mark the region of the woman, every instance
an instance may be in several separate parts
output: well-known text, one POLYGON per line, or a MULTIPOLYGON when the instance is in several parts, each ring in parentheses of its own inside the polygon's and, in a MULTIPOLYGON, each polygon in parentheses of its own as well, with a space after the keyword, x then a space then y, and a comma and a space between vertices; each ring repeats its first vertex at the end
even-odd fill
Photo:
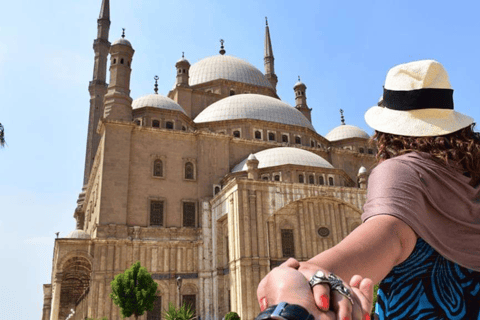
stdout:
MULTIPOLYGON (((284 301, 302 306, 317 319, 367 319, 372 297, 371 284, 380 282, 375 314, 380 319, 480 319, 480 141, 478 133, 473 132, 473 119, 453 110, 453 93, 444 67, 436 61, 424 60, 396 66, 388 72, 384 88, 383 101, 365 113, 365 120, 376 132, 374 137, 377 141, 379 164, 370 175, 366 202, 362 216, 363 223, 336 246, 305 262, 290 259, 262 280, 257 293, 261 308, 284 301), (298 297, 308 289, 308 279, 314 295, 298 297), (350 288, 340 279, 350 279, 350 288), (304 277, 303 282, 298 276, 300 272, 304 277), (328 312, 322 313, 314 307, 328 312)), ((290 315, 285 319, 300 319, 290 315)), ((268 319, 268 312, 264 313, 263 319, 268 319)))

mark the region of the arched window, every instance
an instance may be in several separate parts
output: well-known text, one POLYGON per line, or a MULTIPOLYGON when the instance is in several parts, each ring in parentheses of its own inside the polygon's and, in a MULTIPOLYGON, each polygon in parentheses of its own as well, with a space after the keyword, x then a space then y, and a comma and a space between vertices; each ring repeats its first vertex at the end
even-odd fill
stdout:
POLYGON ((114 57, 113 62, 113 64, 116 64, 116 59, 114 57))
POLYGON ((182 126, 182 131, 186 131, 186 127, 184 126, 182 126))
POLYGON ((295 138, 295 143, 297 144, 301 144, 301 137, 297 136, 295 138))
POLYGON ((139 120, 135 120, 135 124, 140 126, 141 125, 141 121, 139 120))
POLYGON ((181 74, 182 70, 180 69, 178 69, 178 74, 181 74))
POLYGON ((156 177, 163 177, 163 164, 162 160, 158 159, 157 158, 154 162, 154 170, 153 175, 156 177))
POLYGON ((120 62, 122 64, 124 64, 124 59, 122 58, 120 62))
POLYGON ((269 180, 269 177, 268 176, 264 176, 263 175, 262 180, 267 181, 269 180))
POLYGON ((304 183, 304 178, 303 174, 300 174, 298 177, 299 183, 304 183))
POLYGON ((215 186, 214 191, 214 193, 215 195, 219 193, 221 190, 219 186, 215 186))
POLYGON ((314 148, 315 146, 315 141, 311 140, 311 147, 314 148))
POLYGON ((240 138, 240 131, 239 130, 235 130, 234 132, 233 130, 233 136, 237 138, 240 138))
POLYGON ((186 73, 186 71, 187 70, 183 69, 183 73, 186 73))
POLYGON ((262 135, 260 131, 258 130, 256 130, 255 133, 255 139, 260 139, 258 140, 262 139, 262 135))
POLYGON ((368 149, 368 154, 373 154, 374 153, 372 149, 368 149))
POLYGON ((191 162, 187 162, 185 165, 185 179, 189 180, 193 180, 194 178, 194 166, 191 162))
POLYGON ((153 120, 152 123, 152 127, 159 128, 160 126, 160 121, 158 120, 153 120))
POLYGON ((282 142, 287 143, 288 143, 288 135, 283 134, 282 137, 282 142))
POLYGON ((235 95, 235 91, 234 90, 230 90, 230 96, 231 96, 235 95))
POLYGON ((331 177, 328 178, 329 184, 331 186, 335 185, 334 184, 334 179, 331 177))
POLYGON ((169 121, 167 121, 166 124, 166 129, 174 129, 174 125, 173 122, 169 121))
POLYGON ((271 132, 269 132, 268 135, 269 141, 275 141, 275 133, 271 132))
POLYGON ((319 176, 318 180, 318 184, 320 185, 324 185, 324 180, 323 176, 319 176))
POLYGON ((294 242, 294 238, 293 229, 281 229, 281 233, 282 251, 282 255, 284 258, 293 257, 295 256, 294 242))
POLYGON ((314 175, 309 175, 309 184, 315 184, 315 182, 314 175))
POLYGON ((365 153, 365 152, 364 148, 359 148, 359 152, 361 153, 365 153))
POLYGON ((280 174, 279 176, 278 174, 274 176, 274 180, 276 181, 280 181, 280 174))

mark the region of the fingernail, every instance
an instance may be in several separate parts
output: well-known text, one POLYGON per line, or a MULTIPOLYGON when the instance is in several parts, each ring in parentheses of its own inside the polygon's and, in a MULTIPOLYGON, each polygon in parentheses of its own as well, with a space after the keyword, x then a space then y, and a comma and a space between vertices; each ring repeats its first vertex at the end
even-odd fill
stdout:
POLYGON ((341 319, 343 320, 350 320, 350 317, 346 316, 341 319))
POLYGON ((354 287, 358 286, 358 285, 360 282, 360 280, 359 280, 353 284, 354 287))
POLYGON ((267 306, 267 301, 266 297, 264 297, 260 299, 260 307, 261 311, 263 311, 267 308, 268 304, 267 306))
POLYGON ((326 296, 325 294, 321 296, 320 303, 320 308, 324 310, 328 310, 329 308, 329 300, 327 296, 327 294, 326 296))
POLYGON ((371 320, 370 316, 367 312, 364 317, 365 319, 366 320, 371 320))

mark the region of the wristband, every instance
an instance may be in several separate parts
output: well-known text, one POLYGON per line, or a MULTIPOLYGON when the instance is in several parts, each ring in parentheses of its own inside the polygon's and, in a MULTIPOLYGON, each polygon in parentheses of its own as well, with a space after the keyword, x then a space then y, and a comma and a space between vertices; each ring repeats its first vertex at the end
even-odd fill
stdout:
POLYGON ((306 309, 299 305, 289 304, 285 302, 281 302, 277 305, 271 306, 264 311, 259 314, 254 320, 265 320, 269 319, 286 320, 314 320, 314 318, 306 309))

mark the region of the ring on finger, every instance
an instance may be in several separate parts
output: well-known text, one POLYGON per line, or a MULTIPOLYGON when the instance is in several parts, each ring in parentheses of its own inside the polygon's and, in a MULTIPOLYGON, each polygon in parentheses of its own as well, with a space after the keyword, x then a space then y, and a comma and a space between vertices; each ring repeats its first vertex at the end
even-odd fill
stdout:
POLYGON ((309 281, 309 283, 312 289, 316 285, 325 283, 329 285, 331 290, 335 290, 345 297, 354 305, 354 304, 350 290, 344 285, 342 280, 332 273, 327 277, 323 271, 319 270, 312 277, 309 281))

